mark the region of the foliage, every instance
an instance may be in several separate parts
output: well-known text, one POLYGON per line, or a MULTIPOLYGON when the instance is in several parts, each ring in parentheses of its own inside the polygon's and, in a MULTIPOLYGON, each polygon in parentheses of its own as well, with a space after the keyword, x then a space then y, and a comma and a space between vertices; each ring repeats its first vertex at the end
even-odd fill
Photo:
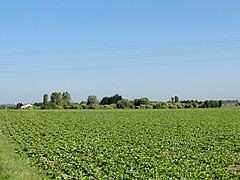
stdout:
POLYGON ((240 156, 239 152, 240 122, 239 124, 240 111, 232 109, 192 109, 186 110, 128 110, 120 111, 116 110, 72 111, 0 111, 0 125, 3 135, 13 142, 17 152, 28 157, 32 165, 52 179, 162 179, 240 179, 240 174, 233 167, 238 167, 240 163, 240 156))
MULTIPOLYGON (((133 100, 122 99, 122 96, 118 94, 110 97, 103 97, 99 104, 99 102, 96 96, 92 95, 88 96, 87 101, 82 100, 79 104, 77 103, 71 102, 71 95, 67 92, 53 92, 51 95, 50 102, 48 102, 48 95, 44 93, 43 99, 43 103, 34 103, 35 106, 39 106, 43 109, 117 109, 115 108, 124 109, 130 109, 128 108, 135 109, 171 109, 194 108, 214 108, 221 107, 224 102, 220 100, 219 101, 213 100, 207 100, 203 102, 195 100, 185 100, 179 101, 179 97, 175 96, 171 97, 171 101, 165 102, 151 101, 146 97, 133 100), (109 106, 103 106, 105 105, 111 105, 109 106)), ((233 102, 238 102, 237 100, 233 102)))
POLYGON ((23 103, 17 103, 16 108, 19 109, 23 106, 23 103))
POLYGON ((0 105, 0 109, 16 109, 16 105, 0 105))
POLYGON ((118 95, 120 94, 115 94, 114 96, 110 97, 105 97, 101 100, 100 104, 102 105, 106 105, 115 104, 119 101, 122 100, 122 96, 118 95))
POLYGON ((48 103, 43 103, 41 107, 41 109, 60 109, 58 105, 57 107, 57 104, 53 102, 46 102, 48 103))
POLYGON ((179 102, 179 97, 177 96, 174 97, 174 102, 177 103, 179 102))
POLYGON ((47 103, 48 101, 48 94, 44 94, 43 97, 43 103, 47 103))
POLYGON ((92 95, 90 95, 89 97, 88 95, 87 104, 87 105, 92 106, 98 104, 99 104, 99 102, 96 96, 92 95))
POLYGON ((50 99, 51 97, 51 102, 55 103, 57 105, 61 105, 62 101, 62 97, 61 92, 54 92, 52 93, 50 99))
POLYGON ((204 100, 203 107, 206 108, 212 108, 221 107, 222 105, 222 101, 220 100, 221 101, 211 100, 206 100, 205 102, 204 100))
POLYGON ((70 102, 71 101, 71 97, 69 93, 67 92, 63 92, 62 95, 62 99, 67 102, 70 102))
POLYGON ((123 99, 117 102, 117 108, 122 109, 128 109, 132 107, 133 106, 130 101, 126 99, 123 99))
POLYGON ((135 99, 133 102, 135 106, 145 105, 149 105, 150 103, 149 99, 147 98, 141 98, 139 99, 135 99))
POLYGON ((154 104, 153 105, 153 109, 162 109, 167 108, 167 106, 165 102, 159 102, 154 104))

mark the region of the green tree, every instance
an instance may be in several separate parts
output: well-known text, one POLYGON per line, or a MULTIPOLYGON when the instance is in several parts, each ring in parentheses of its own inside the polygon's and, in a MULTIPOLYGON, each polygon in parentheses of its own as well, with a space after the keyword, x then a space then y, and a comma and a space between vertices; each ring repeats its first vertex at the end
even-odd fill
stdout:
POLYGON ((103 97, 103 98, 100 102, 101 105, 106 105, 115 104, 120 100, 122 100, 122 96, 118 95, 120 94, 115 94, 114 96, 110 97, 103 97))
POLYGON ((152 108, 157 109, 162 109, 167 108, 167 104, 164 102, 158 102, 152 106, 154 107, 152 108))
POLYGON ((61 105, 62 101, 62 97, 60 92, 54 92, 52 93, 50 99, 51 97, 51 102, 55 103, 57 105, 61 105))
POLYGON ((88 106, 93 105, 99 104, 99 102, 96 96, 92 95, 90 95, 89 97, 88 95, 87 104, 88 106))
POLYGON ((130 101, 126 99, 123 99, 117 102, 117 108, 122 109, 126 109, 131 108, 132 105, 130 101))
POLYGON ((41 109, 59 109, 62 107, 57 106, 55 102, 46 102, 48 103, 44 103, 41 105, 41 109))
POLYGON ((150 103, 149 99, 147 98, 141 98, 139 99, 135 99, 133 102, 135 106, 145 105, 149 105, 150 103))
POLYGON ((211 106, 209 101, 207 99, 205 102, 204 100, 203 107, 206 108, 210 108, 211 106))
POLYGON ((16 106, 17 109, 20 109, 23 105, 23 103, 18 103, 16 106))
POLYGON ((179 102, 179 97, 177 96, 174 97, 174 102, 177 103, 179 102))
POLYGON ((110 104, 114 104, 115 102, 115 105, 118 101, 122 100, 122 96, 118 94, 116 94, 110 98, 110 104))
POLYGON ((224 101, 220 100, 217 102, 219 103, 219 107, 222 107, 223 103, 223 102, 224 101))
POLYGON ((71 101, 71 97, 69 93, 67 92, 63 92, 62 95, 62 99, 67 102, 70 102, 71 101))
POLYGON ((48 102, 48 94, 44 94, 43 98, 43 102, 44 104, 48 102))
POLYGON ((101 105, 107 105, 111 104, 111 102, 110 97, 103 97, 101 101, 100 102, 101 105))

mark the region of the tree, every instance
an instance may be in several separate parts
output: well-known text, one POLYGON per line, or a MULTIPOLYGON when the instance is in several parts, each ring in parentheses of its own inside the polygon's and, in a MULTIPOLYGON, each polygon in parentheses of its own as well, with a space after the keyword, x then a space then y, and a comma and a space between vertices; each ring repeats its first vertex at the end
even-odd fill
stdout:
POLYGON ((67 102, 70 102, 71 101, 71 97, 69 93, 67 92, 63 92, 62 95, 62 99, 67 102))
POLYGON ((223 102, 224 101, 220 100, 217 102, 219 103, 219 107, 222 107, 223 103, 223 102))
POLYGON ((174 103, 175 102, 175 98, 173 97, 171 97, 171 102, 174 103))
POLYGON ((59 109, 60 107, 55 104, 57 103, 51 102, 46 102, 48 103, 44 103, 41 105, 41 109, 59 109))
POLYGON ((149 105, 150 103, 149 99, 147 98, 141 98, 139 99, 135 99, 133 102, 135 106, 145 105, 149 105))
POLYGON ((176 96, 174 98, 175 103, 179 102, 179 98, 180 97, 176 96))
POLYGON ((114 96, 110 97, 105 97, 101 100, 100 104, 102 105, 106 105, 115 104, 120 100, 122 100, 122 96, 118 95, 120 94, 115 94, 114 96))
POLYGON ((123 99, 117 102, 117 108, 122 109, 126 109, 131 108, 132 105, 129 100, 125 99, 123 99))
POLYGON ((100 102, 101 105, 110 105, 111 103, 111 101, 109 97, 103 97, 101 101, 100 102))
POLYGON ((90 95, 89 97, 88 95, 87 104, 88 105, 100 104, 99 103, 99 102, 96 96, 92 95, 90 95))
POLYGON ((43 98, 43 102, 44 104, 48 102, 48 94, 44 94, 43 98))
POLYGON ((122 96, 118 94, 116 94, 110 98, 110 104, 112 104, 116 103, 121 100, 122 100, 122 96))
POLYGON ((208 108, 211 107, 210 103, 207 99, 205 102, 204 100, 203 106, 204 108, 208 108))
POLYGON ((167 104, 164 102, 158 102, 152 106, 154 107, 152 108, 157 109, 163 109, 167 107, 167 104))
POLYGON ((23 105, 23 103, 18 103, 16 106, 17 109, 20 109, 23 105))
POLYGON ((51 97, 51 102, 53 102, 57 105, 61 105, 62 101, 62 97, 60 92, 54 92, 52 93, 50 99, 51 97))

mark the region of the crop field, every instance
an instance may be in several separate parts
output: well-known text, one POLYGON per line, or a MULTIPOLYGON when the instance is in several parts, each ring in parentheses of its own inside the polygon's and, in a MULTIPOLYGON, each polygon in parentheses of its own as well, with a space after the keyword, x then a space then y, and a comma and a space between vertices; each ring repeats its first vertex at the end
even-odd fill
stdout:
POLYGON ((30 111, 0 111, 0 123, 1 133, 12 142, 17 152, 30 160, 32 166, 36 167, 41 174, 48 178, 71 179, 152 179, 240 179, 240 109, 190 109, 188 110, 104 110, 30 111))

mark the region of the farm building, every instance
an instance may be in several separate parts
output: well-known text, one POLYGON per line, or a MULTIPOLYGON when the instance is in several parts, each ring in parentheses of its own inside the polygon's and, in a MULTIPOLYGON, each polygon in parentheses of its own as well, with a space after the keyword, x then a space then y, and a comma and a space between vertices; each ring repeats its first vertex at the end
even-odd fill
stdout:
POLYGON ((24 104, 26 105, 22 105, 21 108, 22 109, 33 109, 33 105, 29 104, 24 104))

